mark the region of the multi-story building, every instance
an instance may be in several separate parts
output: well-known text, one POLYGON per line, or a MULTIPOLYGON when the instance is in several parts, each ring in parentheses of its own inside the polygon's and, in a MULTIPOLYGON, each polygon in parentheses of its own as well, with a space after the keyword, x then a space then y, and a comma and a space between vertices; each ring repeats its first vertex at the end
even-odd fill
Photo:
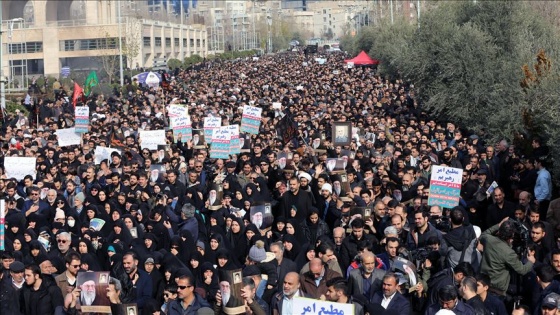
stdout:
POLYGON ((2 61, 0 65, 3 73, 10 80, 38 75, 49 75, 58 77, 63 67, 68 67, 72 70, 102 69, 104 59, 115 58, 122 52, 126 68, 152 67, 154 59, 163 59, 176 58, 181 60, 194 54, 206 56, 208 52, 207 30, 204 25, 190 23, 189 12, 197 0, 174 0, 164 1, 158 0, 126 1, 106 0, 98 1, 76 0, 1 0, 2 38, 2 61), (119 33, 122 40, 122 50, 119 52, 119 33))

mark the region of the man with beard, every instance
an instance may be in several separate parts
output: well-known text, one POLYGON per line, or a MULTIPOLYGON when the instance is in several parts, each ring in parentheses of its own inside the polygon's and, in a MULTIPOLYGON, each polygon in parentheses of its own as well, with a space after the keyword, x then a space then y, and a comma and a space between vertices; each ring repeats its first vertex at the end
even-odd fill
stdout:
POLYGON ((44 279, 39 267, 33 264, 25 267, 24 276, 26 284, 22 289, 20 296, 20 304, 21 312, 25 315, 54 314, 62 311, 64 299, 59 288, 52 282, 47 279, 44 279))
POLYGON ((255 212, 252 217, 251 222, 256 225, 257 228, 260 229, 262 225, 263 221, 263 216, 262 212, 255 212))
POLYGON ((288 272, 283 281, 282 291, 277 293, 272 300, 270 309, 272 310, 271 314, 276 315, 289 315, 294 314, 293 307, 294 297, 309 297, 300 290, 300 277, 298 273, 294 272, 288 272))
POLYGON ((152 281, 148 273, 143 270, 138 268, 138 259, 135 252, 129 251, 124 254, 122 259, 122 263, 125 271, 129 278, 132 283, 135 290, 136 302, 140 312, 144 306, 146 301, 150 299, 152 295, 152 281))
POLYGON ((87 280, 80 286, 81 292, 80 301, 81 305, 89 306, 94 305, 98 305, 99 303, 99 299, 96 294, 96 284, 94 280, 87 280))
POLYGON ((381 288, 383 275, 385 274, 385 271, 375 268, 376 258, 374 254, 370 252, 364 252, 361 257, 362 262, 360 267, 352 270, 349 272, 348 281, 348 295, 357 296, 363 295, 368 300, 381 288))
POLYGON ((274 216, 283 216, 286 218, 291 218, 290 213, 293 205, 296 209, 296 213, 295 218, 301 221, 305 220, 307 217, 310 209, 312 205, 312 200, 310 195, 308 192, 300 190, 300 184, 297 178, 291 178, 289 182, 289 186, 290 190, 285 193, 280 200, 279 213, 274 216))

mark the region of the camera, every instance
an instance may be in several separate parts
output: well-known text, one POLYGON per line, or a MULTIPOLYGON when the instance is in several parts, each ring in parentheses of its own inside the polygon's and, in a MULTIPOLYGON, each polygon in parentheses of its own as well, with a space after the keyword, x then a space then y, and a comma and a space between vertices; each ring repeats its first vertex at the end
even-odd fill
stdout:
POLYGON ((528 229, 523 223, 518 220, 510 219, 509 221, 511 222, 514 228, 514 236, 512 244, 512 248, 520 257, 526 254, 529 241, 530 234, 528 229))
POLYGON ((431 216, 430 219, 430 223, 442 232, 446 233, 450 231, 451 229, 451 225, 450 218, 445 216, 431 216))

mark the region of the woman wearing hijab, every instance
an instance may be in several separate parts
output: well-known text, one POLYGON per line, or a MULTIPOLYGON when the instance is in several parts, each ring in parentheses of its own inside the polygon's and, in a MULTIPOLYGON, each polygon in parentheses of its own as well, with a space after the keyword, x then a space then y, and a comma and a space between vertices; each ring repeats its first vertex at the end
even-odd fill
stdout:
POLYGON ((224 216, 218 211, 211 211, 210 215, 210 219, 208 221, 208 233, 209 235, 216 234, 220 234, 223 236, 227 235, 226 234, 225 223, 224 216))
POLYGON ((205 262, 203 257, 201 253, 197 251, 193 253, 192 252, 191 257, 188 266, 192 273, 194 277, 196 285, 197 287, 202 281, 202 274, 200 268, 201 264, 205 262))
POLYGON ((245 186, 244 190, 246 197, 247 195, 247 200, 253 203, 260 200, 260 193, 257 188, 257 186, 253 183, 249 183, 245 186))
POLYGON ((330 231, 328 226, 319 216, 319 210, 313 207, 310 211, 310 213, 306 219, 306 220, 300 223, 300 227, 305 237, 307 243, 312 244, 316 244, 316 239, 322 235, 329 235, 330 231))
POLYGON ((71 213, 67 215, 65 224, 65 229, 74 236, 79 238, 82 234, 80 229, 81 223, 78 215, 73 213, 71 213))
POLYGON ((294 235, 295 238, 302 244, 306 243, 304 235, 300 225, 297 219, 288 219, 286 223, 286 228, 285 226, 286 234, 289 234, 294 235))
POLYGON ((213 234, 210 238, 208 246, 206 252, 205 250, 206 261, 210 261, 213 265, 216 261, 216 257, 217 251, 223 248, 226 248, 224 237, 220 234, 213 234))
POLYGON ((83 253, 85 254, 81 254, 81 269, 88 271, 103 271, 98 261, 98 257, 91 253, 83 253))
POLYGON ((245 203, 245 202, 247 199, 246 195, 241 191, 243 190, 235 190, 234 193, 234 197, 231 202, 232 207, 234 207, 240 209, 244 209, 245 203))
POLYGON ((217 270, 231 270, 238 269, 239 265, 231 258, 231 251, 228 250, 224 248, 221 249, 216 252, 216 258, 217 260, 216 265, 217 270))
POLYGON ((138 228, 136 220, 131 214, 125 214, 121 217, 127 230, 131 232, 131 236, 133 236, 133 240, 132 244, 135 245, 140 245, 143 241, 143 239, 144 233, 142 229, 138 228), (132 231, 135 231, 135 236, 132 235, 132 231))
POLYGON ((171 240, 171 242, 170 253, 175 256, 178 260, 182 262, 186 262, 190 261, 190 257, 191 253, 193 253, 196 251, 189 251, 189 250, 186 245, 182 240, 180 236, 174 236, 171 240))
POLYGON ((200 270, 202 277, 201 282, 197 283, 197 287, 201 288, 205 291, 205 295, 209 303, 215 302, 215 297, 218 292, 219 288, 219 282, 217 272, 216 270, 210 262, 205 262, 200 266, 200 270))
POLYGON ((131 235, 130 236, 130 232, 126 227, 122 219, 118 219, 118 220, 114 222, 113 228, 113 232, 111 232, 107 238, 107 242, 110 244, 114 243, 119 242, 123 245, 123 248, 129 248, 131 243, 133 239, 131 235))
POLYGON ((227 233, 226 238, 229 243, 230 248, 235 249, 236 254, 232 258, 235 260, 236 264, 243 264, 245 261, 245 253, 247 250, 247 239, 245 233, 245 229, 244 224, 242 218, 235 218, 232 222, 230 231, 227 233), (241 260, 238 259, 241 258, 241 260))
POLYGON ((283 239, 283 244, 285 249, 284 252, 284 257, 290 259, 295 262, 299 270, 303 265, 302 263, 300 267, 300 262, 305 261, 306 252, 305 251, 308 245, 306 244, 303 246, 301 245, 294 235, 286 234, 283 239))
POLYGON ((43 245, 37 240, 35 239, 30 242, 28 246, 29 250, 24 256, 24 262, 26 265, 31 264, 37 264, 38 260, 39 257, 43 255, 46 256, 47 252, 43 245))
POLYGON ((259 176, 255 179, 254 183, 256 186, 259 193, 259 198, 255 201, 270 202, 272 201, 272 195, 268 187, 267 180, 263 177, 259 176))
POLYGON ((276 222, 273 224, 272 229, 272 236, 270 240, 272 242, 279 240, 283 239, 282 238, 286 233, 285 227, 287 221, 284 216, 280 216, 276 218, 276 222))

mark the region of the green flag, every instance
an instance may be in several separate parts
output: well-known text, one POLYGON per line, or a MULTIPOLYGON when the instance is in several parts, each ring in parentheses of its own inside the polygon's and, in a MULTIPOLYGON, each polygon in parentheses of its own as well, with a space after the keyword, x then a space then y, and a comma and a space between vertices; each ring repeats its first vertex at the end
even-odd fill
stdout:
POLYGON ((99 84, 98 79, 95 71, 91 71, 87 78, 86 79, 84 86, 84 94, 87 98, 91 94, 92 88, 97 85, 99 84))

